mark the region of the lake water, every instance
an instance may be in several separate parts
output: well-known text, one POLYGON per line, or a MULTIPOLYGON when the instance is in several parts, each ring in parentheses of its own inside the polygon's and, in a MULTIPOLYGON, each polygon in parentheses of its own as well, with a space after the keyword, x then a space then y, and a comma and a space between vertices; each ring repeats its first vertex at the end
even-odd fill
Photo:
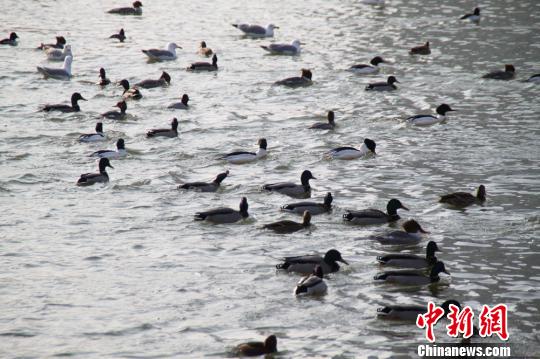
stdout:
POLYGON ((539 85, 520 82, 540 70, 540 1, 488 1, 480 3, 483 18, 479 26, 457 20, 477 4, 471 1, 388 1, 383 9, 352 1, 276 1, 144 2, 143 17, 121 17, 104 13, 119 2, 3 0, 2 37, 15 30, 20 36, 19 47, 0 46, 0 256, 0 356, 24 358, 71 356, 83 358, 225 357, 236 344, 277 334, 280 356, 295 358, 415 355, 417 343, 424 343, 423 331, 410 324, 387 323, 376 319, 376 308, 384 304, 422 304, 454 298, 478 311, 482 304, 508 304, 510 343, 529 355, 540 353, 540 270, 538 238, 540 227, 539 85), (449 285, 414 290, 374 284, 372 278, 380 269, 374 258, 388 250, 361 238, 389 229, 383 226, 363 227, 345 225, 340 217, 346 209, 381 208, 394 196, 411 209, 401 216, 418 220, 431 234, 410 252, 422 254, 428 239, 435 240, 444 252, 438 255, 452 275, 449 285), (314 172, 313 197, 320 201, 329 190, 335 196, 333 213, 314 217, 312 230, 281 236, 261 229, 262 225, 279 219, 301 219, 278 211, 280 206, 296 200, 260 191, 261 184, 285 180, 297 181, 304 168, 314 172), (292 293, 299 276, 275 273, 280 256, 323 252, 336 247, 351 265, 328 277, 328 294, 320 299, 297 299, 292 293), (111 80, 157 78, 164 69, 172 76, 171 87, 143 90, 143 100, 128 103, 128 120, 103 122, 109 140, 100 144, 78 144, 78 134, 92 132, 100 113, 110 110, 122 95, 119 86, 97 87, 98 68, 105 67, 111 80), (36 46, 63 34, 74 49, 73 78, 68 82, 42 79, 34 67, 48 62, 36 46), (113 148, 118 137, 124 138, 130 156, 112 163, 110 184, 81 188, 74 186, 80 174, 97 169, 89 154, 98 149, 113 148), (243 224, 211 225, 192 221, 194 212, 224 205, 236 208, 242 196, 248 197, 251 218, 243 224), (453 191, 474 191, 481 183, 487 187, 487 204, 458 212, 438 205, 438 196, 453 191), (376 158, 331 162, 322 155, 337 146, 359 146, 365 136, 378 142, 376 158), (249 165, 227 165, 218 156, 236 149, 255 149, 258 137, 268 139, 268 158, 249 165), (402 119, 418 113, 431 113, 443 101, 457 109, 445 123, 425 128, 408 127, 402 119), (195 52, 202 39, 219 55, 219 73, 195 74, 184 71, 189 63, 202 60, 195 52), (227 168, 231 172, 218 193, 205 194, 176 191, 179 182, 212 178, 227 168), (276 23, 275 39, 245 40, 231 22, 276 23), (171 40, 183 47, 175 62, 148 64, 140 49, 163 46, 171 40), (88 100, 77 114, 46 114, 37 111, 43 104, 67 101, 76 90, 88 100), (351 64, 368 61, 377 54, 391 61, 378 75, 360 76, 344 71, 351 64), (259 45, 303 40, 303 53, 296 57, 267 56, 259 45), (314 85, 295 90, 273 87, 272 82, 298 74, 301 68, 312 68, 314 85), (175 115, 180 122, 178 139, 145 139, 146 129, 167 126, 175 115), (366 83, 383 79, 394 74, 401 83, 393 94, 364 92, 366 83), (509 62, 517 68, 517 79, 509 82, 480 80, 482 74, 502 67, 509 62), (327 110, 335 110, 337 130, 318 132, 306 129, 311 123, 324 120, 327 110), (190 94, 192 109, 184 112, 165 108, 184 93, 190 94), (431 56, 411 57, 407 49, 431 41, 431 56), (123 45, 106 38, 123 27, 128 38, 123 45))

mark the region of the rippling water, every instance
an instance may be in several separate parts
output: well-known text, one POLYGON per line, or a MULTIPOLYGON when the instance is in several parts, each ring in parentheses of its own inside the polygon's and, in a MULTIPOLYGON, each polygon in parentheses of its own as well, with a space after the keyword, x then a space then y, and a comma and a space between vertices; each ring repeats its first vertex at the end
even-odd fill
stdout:
MULTIPOLYGON (((113 4, 101 2, 67 1, 23 2, 8 0, 3 3, 2 35, 14 30, 21 38, 18 48, 0 47, 0 205, 2 210, 0 288, 0 355, 4 357, 179 357, 226 356, 236 343, 276 333, 283 357, 348 357, 413 355, 424 334, 413 326, 384 323, 374 318, 377 306, 390 303, 423 303, 454 298, 478 310, 482 304, 506 303, 510 307, 510 342, 531 354, 540 352, 539 247, 539 86, 518 81, 540 71, 540 2, 491 0, 480 4, 484 18, 479 26, 456 20, 476 4, 470 1, 389 1, 384 9, 363 5, 356 1, 288 1, 144 2, 143 17, 122 17, 104 14, 113 4), (412 210, 405 216, 417 219, 444 251, 439 256, 452 274, 450 284, 433 290, 407 290, 373 284, 372 277, 379 270, 374 258, 387 249, 358 239, 385 229, 380 227, 360 228, 343 224, 340 217, 345 208, 383 207, 392 196, 400 199, 412 210), (331 191, 335 199, 334 213, 315 217, 312 230, 291 235, 274 235, 260 229, 264 223, 290 217, 277 210, 291 199, 259 191, 262 183, 298 179, 303 169, 310 169, 319 180, 313 182, 315 199, 331 191), (323 299, 297 299, 291 294, 298 277, 274 272, 280 256, 324 251, 337 247, 351 264, 328 278, 329 292, 323 299), (128 103, 128 121, 103 121, 109 140, 104 144, 78 144, 78 134, 92 131, 99 114, 112 108, 122 91, 117 87, 97 88, 97 69, 104 66, 111 80, 157 78, 163 69, 172 75, 172 86, 144 91, 144 100, 128 103), (34 49, 40 42, 49 42, 62 33, 74 49, 73 79, 68 82, 41 79, 34 66, 46 63, 43 53, 34 49), (270 41, 243 39, 230 23, 238 21, 278 24, 274 41, 287 42, 297 38, 306 43, 300 57, 267 56, 259 46, 270 41), (109 185, 77 188, 74 184, 80 173, 96 169, 88 154, 100 148, 113 148, 116 138, 124 137, 130 157, 114 162, 109 185), (193 222, 192 215, 197 211, 221 205, 236 207, 241 196, 248 197, 252 218, 244 224, 215 226, 193 222), (455 190, 473 191, 480 184, 486 185, 489 201, 483 206, 455 212, 437 205, 437 196, 455 190), (365 136, 376 140, 378 156, 367 160, 325 161, 324 151, 342 145, 359 145, 365 136), (269 157, 251 165, 229 166, 215 158, 236 148, 255 149, 259 137, 268 138, 269 157), (419 112, 430 112, 443 101, 458 109, 446 123, 420 129, 407 127, 402 119, 419 112), (201 60, 195 53, 201 39, 218 53, 220 69, 217 74, 192 74, 183 70, 188 63, 201 60), (227 167, 231 173, 217 194, 180 193, 174 187, 186 180, 210 179, 227 167), (83 111, 72 116, 36 112, 41 104, 63 102, 76 90, 90 101, 81 103, 83 111), (184 46, 175 62, 148 64, 139 49, 163 46, 171 40, 184 46), (392 60, 379 75, 359 77, 344 71, 351 63, 367 61, 376 54, 392 60), (302 66, 313 69, 314 86, 294 90, 272 87, 274 81, 297 74, 302 66), (173 116, 180 118, 179 139, 149 140, 143 136, 147 128, 167 126, 173 116), (518 80, 503 82, 480 80, 480 74, 512 62, 518 71, 518 80), (398 91, 388 94, 366 93, 363 86, 391 74, 401 81, 398 91), (332 132, 316 132, 305 129, 334 109, 338 128, 332 132), (186 112, 165 109, 184 92, 190 94, 192 109, 186 112), (408 48, 431 40, 432 56, 409 57, 408 48), (106 38, 124 26, 128 40, 121 45, 106 38)), ((423 254, 424 241, 411 252, 423 254)))

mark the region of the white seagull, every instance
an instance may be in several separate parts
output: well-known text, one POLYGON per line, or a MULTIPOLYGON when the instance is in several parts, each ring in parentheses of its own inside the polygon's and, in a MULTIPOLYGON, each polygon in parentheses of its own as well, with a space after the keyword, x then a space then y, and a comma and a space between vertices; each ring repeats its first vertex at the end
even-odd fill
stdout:
POLYGON ((70 79, 72 75, 71 72, 72 56, 65 56, 64 62, 62 68, 37 67, 38 72, 44 75, 45 78, 49 78, 48 77, 56 79, 66 80, 70 79))
POLYGON ((175 60, 177 57, 175 49, 180 49, 182 48, 175 43, 169 43, 166 45, 166 49, 154 49, 142 50, 142 52, 148 56, 151 60, 160 61, 175 60))
POLYGON ((232 24, 232 26, 236 27, 246 35, 252 37, 256 38, 267 37, 274 37, 274 31, 272 30, 279 28, 273 24, 269 24, 266 28, 259 25, 243 24, 232 24))
POLYGON ((271 44, 267 46, 262 46, 260 47, 274 55, 296 55, 300 54, 301 49, 300 48, 301 43, 299 40, 295 40, 290 44, 271 44))

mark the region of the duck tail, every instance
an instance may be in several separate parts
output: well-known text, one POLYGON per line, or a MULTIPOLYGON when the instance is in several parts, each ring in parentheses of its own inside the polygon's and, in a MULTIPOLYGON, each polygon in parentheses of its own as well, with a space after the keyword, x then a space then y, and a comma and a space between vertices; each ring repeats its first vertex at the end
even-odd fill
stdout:
POLYGON ((261 45, 260 47, 265 50, 268 51, 270 51, 269 47, 267 46, 261 45))
POLYGON ((207 216, 202 213, 196 213, 194 216, 194 220, 199 221, 201 221, 205 219, 206 217, 207 216))
POLYGON ((240 26, 237 24, 230 24, 234 27, 237 28, 240 26))
POLYGON ((303 286, 304 285, 300 285, 296 287, 295 291, 295 295, 298 295, 303 293, 307 293, 307 287, 303 286))

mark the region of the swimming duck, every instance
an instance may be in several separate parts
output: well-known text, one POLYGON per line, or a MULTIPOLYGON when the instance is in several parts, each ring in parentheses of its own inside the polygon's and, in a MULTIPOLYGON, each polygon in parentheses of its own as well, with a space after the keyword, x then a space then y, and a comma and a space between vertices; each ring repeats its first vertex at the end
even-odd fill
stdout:
POLYGON ((222 182, 228 175, 230 171, 226 171, 217 175, 215 179, 211 182, 191 182, 183 184, 178 186, 178 189, 193 190, 200 192, 216 192, 220 186, 222 182))
POLYGON ((435 263, 431 270, 429 276, 421 272, 412 270, 389 271, 378 273, 374 278, 374 280, 380 282, 401 284, 404 285, 424 285, 436 283, 440 281, 439 273, 444 273, 451 275, 445 268, 444 263, 439 261, 440 262, 435 263))
POLYGON ((243 197, 240 202, 239 211, 234 210, 230 208, 219 208, 203 212, 199 212, 195 214, 195 220, 207 221, 216 224, 220 224, 233 223, 249 217, 248 210, 248 205, 247 198, 243 197))
POLYGON ((417 244, 421 241, 423 233, 429 233, 424 230, 415 220, 409 220, 404 222, 402 226, 404 231, 398 230, 389 232, 385 234, 377 235, 370 236, 368 239, 375 240, 384 245, 412 245, 417 244))
POLYGON ((69 55, 65 57, 64 62, 62 68, 37 67, 38 72, 44 75, 44 78, 49 78, 64 80, 68 80, 72 77, 71 71, 71 67, 73 58, 69 55))
POLYGON ((182 109, 186 110, 189 108, 188 104, 189 100, 189 96, 187 94, 183 94, 181 98, 181 102, 178 102, 170 104, 167 108, 172 109, 182 109))
POLYGON ((232 24, 232 26, 238 29, 244 33, 244 35, 255 38, 264 37, 274 37, 274 29, 278 29, 279 27, 273 24, 269 24, 266 28, 259 25, 243 24, 232 24))
POLYGON ((46 105, 42 108, 42 111, 46 112, 57 111, 67 113, 75 112, 79 112, 81 110, 79 104, 78 106, 78 101, 81 100, 86 101, 86 99, 84 99, 80 93, 76 92, 72 94, 71 99, 71 105, 62 104, 58 104, 46 105))
POLYGON ((285 220, 279 221, 264 225, 263 228, 268 229, 281 234, 286 234, 293 233, 306 228, 310 226, 311 216, 310 212, 306 210, 303 213, 303 219, 302 223, 294 222, 295 221, 285 220))
POLYGON ((412 55, 427 55, 431 54, 430 45, 430 44, 431 43, 427 42, 423 45, 422 45, 411 48, 409 53, 412 55))
POLYGON ((159 79, 147 79, 135 84, 136 87, 147 89, 159 87, 166 86, 170 85, 171 81, 171 77, 170 76, 167 72, 163 71, 159 79))
POLYGON ((324 295, 327 291, 327 286, 323 279, 324 274, 322 268, 317 265, 311 275, 302 278, 298 283, 295 288, 294 295, 324 295))
POLYGON ((483 204, 486 200, 486 190, 484 185, 480 185, 477 191, 477 195, 475 196, 469 193, 465 192, 457 192, 445 195, 440 198, 439 202, 451 205, 457 207, 464 207, 469 206, 473 204, 483 204))
POLYGON ((132 7, 126 7, 114 8, 108 11, 107 12, 111 14, 126 15, 142 15, 142 4, 140 1, 136 1, 132 3, 132 7))
MULTIPOLYGON (((426 314, 427 310, 427 306, 413 305, 388 305, 377 309, 377 317, 381 319, 411 321, 416 322, 418 315, 426 314)), ((445 318, 450 312, 450 308, 451 303, 461 309, 461 305, 458 301, 450 299, 444 302, 440 306, 445 312, 445 318)))
POLYGON ((102 86, 106 86, 110 84, 111 81, 106 77, 106 72, 104 68, 100 68, 99 72, 99 76, 100 80, 99 79, 98 85, 102 86))
POLYGON ((299 214, 303 214, 305 211, 309 211, 311 215, 316 215, 328 212, 331 210, 332 206, 331 206, 333 198, 330 192, 328 192, 325 197, 323 203, 309 202, 302 202, 287 204, 281 207, 282 210, 288 212, 299 214))
POLYGON ((56 36, 56 43, 52 44, 47 44, 41 43, 41 45, 37 49, 44 50, 51 48, 59 49, 63 49, 67 42, 65 38, 62 36, 56 36))
POLYGON ((290 44, 272 44, 265 46, 266 45, 261 46, 261 48, 267 51, 271 54, 276 55, 296 55, 300 54, 301 49, 300 48, 301 43, 299 40, 295 40, 290 44))
POLYGON ((196 62, 191 64, 187 69, 189 71, 217 71, 218 69, 217 61, 218 59, 216 54, 214 54, 212 58, 212 63, 204 62, 196 62))
POLYGON ((77 186, 87 186, 92 185, 96 183, 104 183, 109 182, 109 177, 106 171, 106 167, 114 168, 110 163, 108 158, 101 158, 98 165, 99 169, 99 173, 91 173, 81 174, 81 175, 77 182, 77 186))
POLYGON ((510 80, 514 78, 515 78, 515 70, 514 66, 510 64, 506 64, 505 66, 505 70, 504 71, 496 70, 498 71, 493 71, 482 76, 482 78, 488 79, 505 80, 510 80))
POLYGON ((397 89, 396 85, 393 84, 397 83, 401 83, 393 76, 389 76, 387 80, 387 82, 377 82, 368 84, 365 89, 367 91, 392 91, 397 89))
POLYGON ((312 129, 331 130, 335 128, 335 115, 333 111, 328 111, 327 118, 328 122, 324 123, 325 122, 319 122, 312 125, 308 128, 312 129))
POLYGON ((4 39, 0 40, 0 45, 6 45, 13 46, 17 46, 17 39, 19 38, 17 34, 15 32, 11 32, 9 38, 4 39))
POLYGON ((119 111, 113 110, 105 112, 106 113, 101 114, 102 117, 110 119, 117 120, 123 119, 126 115, 127 105, 125 101, 120 101, 114 106, 112 107, 117 107, 121 110, 119 111))
POLYGON ((312 72, 308 69, 302 69, 302 75, 299 77, 292 77, 281 80, 274 83, 276 85, 280 85, 294 88, 299 87, 308 86, 312 85, 312 72))
POLYGON ((531 76, 530 76, 528 80, 527 81, 527 82, 540 83, 540 74, 535 74, 531 76))
POLYGON ((126 38, 124 28, 120 29, 119 33, 111 35, 109 38, 117 39, 121 42, 125 42, 124 41, 126 38))
POLYGON ((448 118, 446 116, 447 112, 456 111, 446 104, 442 104, 437 107, 436 111, 438 115, 437 117, 432 115, 417 115, 409 117, 405 120, 409 123, 416 126, 423 126, 432 125, 444 121, 448 118))
POLYGON ((368 209, 357 211, 348 210, 343 216, 343 219, 352 223, 362 225, 379 224, 397 221, 401 218, 397 213, 397 209, 403 209, 408 211, 409 209, 402 204, 399 200, 395 199, 391 199, 387 204, 387 214, 377 209, 368 209))
POLYGON ((103 158, 116 159, 127 156, 127 152, 125 148, 125 144, 124 139, 118 139, 116 144, 117 150, 100 150, 92 153, 89 157, 103 158))
POLYGON ((130 88, 130 84, 128 80, 124 79, 119 82, 119 83, 124 89, 122 96, 123 100, 130 100, 128 99, 138 100, 142 98, 143 96, 137 87, 130 88))
POLYGON ((249 342, 238 345, 234 350, 236 354, 243 356, 259 356, 267 354, 276 353, 277 351, 277 339, 275 335, 271 335, 266 338, 264 342, 249 342))
POLYGON ((64 61, 67 55, 68 56, 73 56, 71 49, 71 45, 67 45, 62 49, 60 49, 50 48, 44 51, 46 55, 48 60, 53 61, 64 61))
POLYGON ((472 14, 467 14, 463 15, 460 19, 462 20, 466 19, 472 22, 474 22, 476 23, 480 21, 480 9, 477 7, 476 7, 473 12, 472 14))
POLYGON ((349 70, 350 71, 360 74, 371 74, 378 73, 380 69, 379 69, 378 65, 381 63, 385 63, 386 62, 382 57, 378 56, 376 56, 371 60, 369 65, 367 64, 357 64, 350 67, 349 70))
POLYGON ((377 261, 382 265, 394 267, 420 269, 430 267, 437 262, 437 258, 435 255, 435 251, 440 251, 437 245, 434 241, 429 241, 426 248, 426 257, 410 254, 390 254, 382 256, 377 256, 377 261))
POLYGON ((311 193, 311 187, 309 181, 311 179, 316 179, 309 170, 304 170, 301 175, 301 184, 297 184, 290 182, 283 182, 263 185, 263 189, 271 192, 275 192, 297 198, 305 198, 310 197, 311 193))
POLYGON ((265 157, 267 153, 267 142, 265 138, 258 139, 259 148, 257 152, 251 152, 239 151, 230 153, 223 156, 222 159, 224 159, 230 163, 235 164, 242 164, 252 162, 261 158, 265 157))
POLYGON ((169 61, 177 59, 176 49, 183 49, 175 43, 167 43, 165 49, 155 49, 155 48, 144 50, 140 50, 149 57, 149 60, 156 61, 169 61))
POLYGON ((96 124, 95 131, 97 132, 90 134, 83 134, 79 136, 79 141, 82 142, 88 143, 89 142, 93 142, 102 141, 106 139, 106 137, 103 131, 103 125, 100 121, 96 124))
POLYGON ((208 57, 212 55, 213 53, 212 49, 207 47, 207 45, 205 41, 203 41, 200 43, 200 47, 198 51, 198 54, 208 57))
POLYGON ((334 159, 350 160, 366 156, 370 154, 376 155, 375 149, 377 144, 373 140, 366 138, 363 143, 359 150, 352 147, 339 147, 332 150, 327 153, 327 156, 334 159))
POLYGON ((283 263, 276 265, 277 269, 303 274, 308 274, 313 272, 316 266, 320 266, 325 274, 336 272, 340 269, 339 262, 349 265, 347 261, 343 259, 341 253, 335 249, 331 249, 322 257, 318 255, 308 255, 289 257, 283 258, 283 263))
POLYGON ((171 138, 179 136, 178 135, 178 122, 177 118, 173 118, 171 124, 171 129, 164 128, 158 129, 154 129, 147 131, 146 135, 150 138, 151 137, 167 137, 171 138))

